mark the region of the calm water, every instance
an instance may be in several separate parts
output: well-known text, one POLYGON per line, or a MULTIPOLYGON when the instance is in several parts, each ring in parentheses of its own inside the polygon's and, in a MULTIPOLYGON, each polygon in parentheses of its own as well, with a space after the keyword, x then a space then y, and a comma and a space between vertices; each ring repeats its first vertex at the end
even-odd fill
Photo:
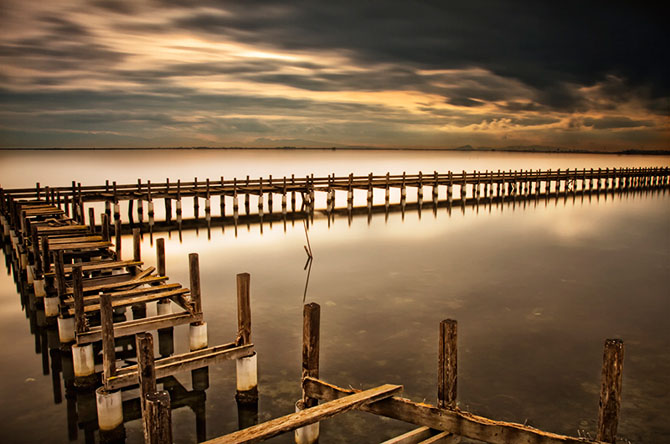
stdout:
MULTIPOLYGON (((528 424, 554 432, 576 435, 578 429, 593 432, 597 415, 603 339, 620 336, 626 343, 620 435, 638 444, 670 441, 667 414, 670 402, 670 336, 668 290, 670 286, 670 192, 600 196, 501 206, 431 211, 385 214, 331 220, 317 217, 308 232, 315 257, 306 300, 321 304, 321 378, 341 386, 368 387, 385 383, 404 384, 404 396, 420 401, 436 402, 438 322, 450 317, 459 321, 459 401, 462 408, 495 418, 528 424)), ((669 157, 644 157, 491 153, 309 151, 305 152, 233 151, 215 152, 171 151, 167 152, 0 152, 0 183, 7 188, 41 184, 68 185, 73 178, 85 184, 112 181, 152 180, 258 176, 349 174, 505 169, 646 166, 668 166, 669 157)), ((173 282, 187 283, 187 253, 200 253, 204 313, 209 325, 210 345, 228 342, 235 336, 235 273, 247 271, 252 275, 252 336, 259 355, 260 418, 264 420, 290 413, 300 394, 300 356, 303 294, 306 280, 303 224, 289 222, 285 231, 282 224, 242 227, 236 235, 231 228, 213 227, 208 240, 206 229, 185 231, 181 241, 175 233, 157 233, 166 237, 168 274, 173 282)), ((54 404, 52 361, 44 363, 10 275, 0 277, 0 391, 2 442, 68 442, 68 402, 64 387, 61 404, 54 404)), ((210 384, 205 400, 206 438, 237 430, 234 363, 225 363, 209 368, 210 384)), ((322 424, 322 442, 378 442, 412 428, 405 424, 360 413, 349 413, 322 424)), ((174 442, 195 442, 197 417, 191 408, 173 410, 174 442)), ((188 348, 187 327, 175 328, 175 352, 184 352, 188 348)), ((128 442, 141 442, 139 420, 126 423, 128 442)), ((146 263, 154 264, 154 246, 146 235, 141 250, 146 263)), ((81 424, 86 423, 85 398, 76 404, 81 424)), ((189 373, 176 377, 190 391, 189 373)), ((78 428, 76 441, 86 442, 86 431, 78 428)), ((290 434, 272 442, 291 442, 290 434)), ((129 391, 123 399, 135 398, 137 391, 129 391)), ((128 238, 123 249, 130 254, 128 238)))

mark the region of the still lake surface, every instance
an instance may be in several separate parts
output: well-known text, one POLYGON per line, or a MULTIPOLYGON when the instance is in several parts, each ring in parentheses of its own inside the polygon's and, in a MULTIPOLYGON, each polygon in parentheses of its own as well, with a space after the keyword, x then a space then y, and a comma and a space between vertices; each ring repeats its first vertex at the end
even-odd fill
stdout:
MULTIPOLYGON (((461 408, 497 419, 525 423, 550 431, 576 436, 579 429, 593 434, 597 418, 603 340, 623 337, 626 345, 620 435, 634 443, 670 442, 670 322, 670 192, 647 191, 522 203, 417 212, 366 215, 328 220, 317 215, 308 232, 314 255, 306 301, 321 304, 321 379, 345 387, 367 388, 385 383, 403 384, 405 398, 436 403, 438 323, 449 317, 459 321, 459 364, 458 397, 461 408)), ((0 151, 0 183, 5 189, 41 185, 98 184, 108 179, 123 183, 203 178, 346 174, 527 169, 650 167, 670 165, 669 156, 628 156, 565 154, 374 151, 190 151, 0 151)), ((304 225, 299 222, 284 224, 242 226, 236 233, 229 227, 183 231, 181 238, 173 232, 144 236, 142 248, 144 262, 154 266, 155 237, 166 237, 167 270, 172 282, 188 283, 188 252, 200 254, 204 316, 209 326, 210 345, 228 342, 236 336, 235 274, 251 273, 252 335, 259 357, 260 421, 291 413, 300 394, 302 311, 306 274, 304 225)), ((52 376, 43 374, 43 364, 10 273, 2 273, 0 280, 0 439, 1 443, 66 442, 75 437, 68 429, 67 398, 55 405, 52 376)), ((207 439, 238 429, 238 413, 235 401, 235 364, 228 362, 210 368, 204 415, 207 439)), ((362 413, 348 413, 321 424, 321 443, 378 442, 413 428, 407 424, 362 413)), ((196 414, 189 408, 173 410, 174 442, 196 442, 196 414)), ((188 351, 188 327, 175 328, 175 353, 188 351)), ((141 421, 126 422, 127 443, 141 443, 141 421)), ((192 384, 189 373, 176 377, 189 390, 192 384)), ((84 430, 78 430, 75 442, 91 440, 84 430)), ((130 255, 131 239, 124 239, 124 254, 130 255)), ((290 434, 270 442, 293 442, 290 434)), ((408 190, 408 202, 415 200, 415 190, 408 190)), ((136 391, 124 392, 124 399, 136 396, 136 391)), ((213 215, 218 215, 217 201, 212 203, 213 215)), ((338 193, 338 207, 347 201, 338 193)), ((184 202, 185 218, 190 205, 184 202)))

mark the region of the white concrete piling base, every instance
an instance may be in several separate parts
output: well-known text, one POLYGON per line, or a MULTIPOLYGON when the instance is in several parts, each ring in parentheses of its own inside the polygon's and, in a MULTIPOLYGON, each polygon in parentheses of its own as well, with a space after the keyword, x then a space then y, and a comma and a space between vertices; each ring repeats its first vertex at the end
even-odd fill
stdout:
POLYGON ((258 381, 257 374, 257 355, 254 351, 254 354, 250 356, 237 359, 236 364, 237 390, 239 392, 246 392, 254 390, 257 390, 258 381))
POLYGON ((59 337, 61 343, 65 344, 73 342, 75 339, 75 326, 74 317, 70 317, 66 318, 59 317, 57 321, 59 337))
POLYGON ((171 301, 167 300, 168 301, 159 301, 157 304, 157 313, 159 316, 172 314, 172 312, 171 301))
POLYGON ((46 296, 45 283, 44 279, 35 279, 33 283, 34 289, 34 293, 36 297, 44 297, 46 296))
POLYGON ((120 390, 108 391, 103 387, 99 387, 96 391, 96 404, 99 429, 103 431, 111 431, 123 424, 123 411, 121 391, 120 390))
MULTIPOLYGON (((302 427, 295 430, 295 440, 296 444, 312 444, 318 441, 319 433, 319 422, 302 427)), ((302 400, 298 400, 295 405, 295 409, 296 413, 304 410, 304 406, 302 400)))
POLYGON ((191 324, 189 331, 189 340, 190 350, 194 351, 202 349, 207 348, 208 344, 208 340, 207 323, 203 322, 199 324, 191 324))
POLYGON ((44 299, 45 313, 47 317, 53 317, 58 316, 59 312, 59 299, 56 295, 55 297, 45 297, 44 299))
POLYGON ((75 344, 71 347, 75 379, 75 386, 80 387, 89 387, 94 386, 97 382, 95 367, 93 345, 89 344, 79 346, 75 344))

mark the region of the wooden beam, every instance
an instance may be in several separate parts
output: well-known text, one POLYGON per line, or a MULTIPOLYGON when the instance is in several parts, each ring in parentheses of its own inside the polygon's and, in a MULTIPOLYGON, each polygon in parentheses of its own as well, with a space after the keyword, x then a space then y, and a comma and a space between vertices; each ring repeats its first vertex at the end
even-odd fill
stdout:
MULTIPOLYGON (((309 377, 318 379, 319 375, 319 356, 320 334, 320 306, 316 303, 304 304, 303 319, 302 363, 302 379, 309 377)), ((317 404, 317 400, 310 397, 303 391, 303 396, 302 400, 305 408, 313 407, 317 404)))
POLYGON ((238 345, 242 345, 251 343, 251 320, 250 297, 250 273, 241 273, 236 276, 237 280, 237 310, 238 326, 237 341, 238 345))
POLYGON ((116 371, 115 340, 114 335, 112 302, 109 294, 100 293, 100 312, 102 336, 103 370, 103 382, 105 382, 114 375, 116 371))
POLYGON ((440 322, 439 337, 438 368, 438 402, 437 406, 440 408, 448 408, 452 409, 456 407, 457 393, 457 321, 448 319, 440 322))
MULTIPOLYGON (((202 321, 202 313, 198 314, 184 313, 171 314, 131 320, 114 324, 114 333, 116 338, 131 335, 142 332, 181 325, 187 323, 202 321)), ((76 339, 78 345, 87 344, 101 340, 101 331, 100 327, 92 327, 87 331, 82 333, 78 333, 76 339)))
MULTIPOLYGON (((253 344, 241 346, 237 346, 233 343, 223 345, 209 348, 155 360, 155 374, 158 379, 178 373, 194 370, 216 364, 223 361, 232 360, 253 355, 254 351, 253 344)), ((111 389, 118 389, 136 384, 138 380, 137 366, 130 366, 118 370, 116 375, 106 383, 111 389)))
POLYGON ((199 258, 197 253, 190 253, 188 257, 189 257, 189 274, 190 278, 191 300, 193 307, 195 313, 202 313, 200 286, 199 258))
POLYGON ((624 345, 622 339, 607 339, 605 343, 602 370, 602 375, 599 408, 599 413, 597 435, 597 439, 609 443, 615 443, 621 400, 622 376, 623 369, 624 345))
POLYGON ((351 394, 311 408, 278 418, 223 436, 205 442, 205 444, 229 444, 256 443, 295 429, 318 422, 336 415, 359 407, 368 403, 373 403, 391 396, 402 391, 403 386, 386 384, 375 388, 351 394))
MULTIPOLYGON (((393 397, 381 401, 358 407, 360 410, 422 426, 424 426, 492 444, 566 444, 601 443, 596 441, 551 433, 519 424, 493 420, 462 411, 441 409, 427 404, 413 402, 403 398, 393 397)), ((356 391, 338 387, 313 378, 306 378, 303 382, 303 390, 311 397, 324 401, 329 401, 350 395, 356 391)))
POLYGON ((136 344, 138 367, 138 380, 140 388, 140 399, 144 429, 145 444, 149 442, 150 433, 151 433, 146 412, 146 398, 148 394, 156 392, 156 377, 154 365, 153 338, 151 334, 146 332, 136 333, 136 344))

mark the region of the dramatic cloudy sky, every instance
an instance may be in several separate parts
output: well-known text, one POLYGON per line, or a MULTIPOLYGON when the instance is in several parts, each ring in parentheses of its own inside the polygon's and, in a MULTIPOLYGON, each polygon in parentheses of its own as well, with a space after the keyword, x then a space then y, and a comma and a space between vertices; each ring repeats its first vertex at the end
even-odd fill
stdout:
POLYGON ((90 146, 371 146, 414 147, 499 146, 536 144, 589 149, 670 148, 670 44, 667 6, 652 7, 644 2, 536 1, 322 1, 52 0, 0 0, 0 147, 90 146))

